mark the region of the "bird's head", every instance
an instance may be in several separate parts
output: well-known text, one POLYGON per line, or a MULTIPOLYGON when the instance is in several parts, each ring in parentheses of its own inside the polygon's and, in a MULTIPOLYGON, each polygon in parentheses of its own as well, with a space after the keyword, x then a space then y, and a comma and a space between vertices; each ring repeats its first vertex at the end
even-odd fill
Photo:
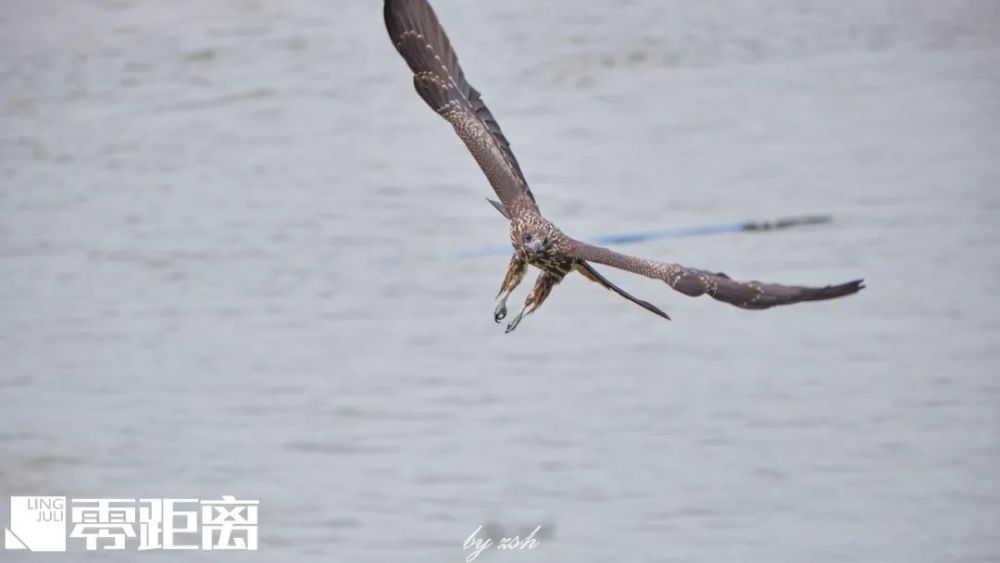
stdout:
POLYGON ((526 230, 521 236, 521 242, 525 251, 534 254, 542 254, 549 248, 550 242, 548 234, 537 230, 526 230))

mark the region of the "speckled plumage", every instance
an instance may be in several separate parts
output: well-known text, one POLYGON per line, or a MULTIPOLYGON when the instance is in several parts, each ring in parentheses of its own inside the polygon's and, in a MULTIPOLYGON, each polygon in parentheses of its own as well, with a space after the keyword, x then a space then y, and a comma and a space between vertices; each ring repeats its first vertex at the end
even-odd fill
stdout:
POLYGON ((864 287, 861 280, 826 287, 807 287, 735 281, 723 274, 624 255, 611 250, 584 243, 567 236, 542 216, 508 141, 478 91, 469 84, 445 33, 427 0, 385 0, 384 17, 391 40, 414 74, 414 87, 426 103, 452 125, 481 168, 500 200, 494 204, 510 221, 510 236, 514 252, 499 295, 494 317, 498 322, 506 316, 506 299, 523 278, 528 264, 542 270, 520 313, 508 325, 508 332, 514 329, 525 315, 537 309, 555 286, 570 272, 576 270, 588 279, 665 318, 670 318, 654 305, 631 296, 598 273, 588 262, 596 262, 663 281, 676 290, 690 296, 708 295, 718 300, 746 309, 761 309, 798 302, 829 299, 855 293, 864 287))

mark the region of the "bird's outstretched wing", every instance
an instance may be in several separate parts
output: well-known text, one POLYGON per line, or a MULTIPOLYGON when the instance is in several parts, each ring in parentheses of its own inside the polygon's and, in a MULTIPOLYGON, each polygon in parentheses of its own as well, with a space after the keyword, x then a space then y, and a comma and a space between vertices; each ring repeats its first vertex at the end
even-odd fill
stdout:
POLYGON ((451 123, 478 163, 502 202, 510 210, 520 198, 535 206, 533 196, 507 140, 490 111, 483 102, 479 92, 468 83, 445 33, 427 0, 385 0, 384 15, 386 26, 391 40, 414 74, 414 85, 419 94, 429 106, 451 123))
POLYGON ((864 287, 861 279, 837 285, 817 287, 788 286, 756 282, 740 282, 733 280, 723 273, 718 273, 628 256, 605 248, 587 244, 579 241, 571 240, 566 245, 565 253, 579 259, 602 264, 663 281, 679 292, 695 297, 706 294, 717 300, 746 309, 765 309, 776 306, 808 301, 826 300, 856 293, 864 287))

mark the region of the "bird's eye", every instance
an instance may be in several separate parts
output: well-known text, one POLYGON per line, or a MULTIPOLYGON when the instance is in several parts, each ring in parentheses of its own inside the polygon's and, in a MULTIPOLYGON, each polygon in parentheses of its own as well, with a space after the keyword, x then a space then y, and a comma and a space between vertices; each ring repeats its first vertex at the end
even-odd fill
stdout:
POLYGON ((532 234, 529 233, 524 235, 524 241, 527 242, 531 242, 532 238, 532 234))

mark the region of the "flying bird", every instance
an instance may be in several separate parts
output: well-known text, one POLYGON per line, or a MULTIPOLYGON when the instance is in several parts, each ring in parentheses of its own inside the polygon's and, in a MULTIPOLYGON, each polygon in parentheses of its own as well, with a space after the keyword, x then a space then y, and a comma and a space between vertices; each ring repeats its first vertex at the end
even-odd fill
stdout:
POLYGON ((447 36, 427 0, 384 0, 384 18, 391 40, 412 71, 415 90, 429 106, 451 124, 484 173, 499 199, 494 205, 509 221, 513 253, 494 308, 494 320, 498 323, 507 317, 506 300, 523 279, 530 264, 541 271, 521 310, 507 323, 506 332, 512 332, 526 315, 538 309, 559 282, 573 271, 665 319, 670 317, 653 304, 630 295, 594 269, 593 262, 663 281, 676 290, 688 296, 706 295, 741 308, 755 310, 808 301, 826 300, 855 293, 864 287, 862 279, 823 287, 785 286, 754 281, 744 282, 735 281, 725 274, 629 256, 571 238, 543 216, 507 139, 479 93, 467 80, 447 36))

